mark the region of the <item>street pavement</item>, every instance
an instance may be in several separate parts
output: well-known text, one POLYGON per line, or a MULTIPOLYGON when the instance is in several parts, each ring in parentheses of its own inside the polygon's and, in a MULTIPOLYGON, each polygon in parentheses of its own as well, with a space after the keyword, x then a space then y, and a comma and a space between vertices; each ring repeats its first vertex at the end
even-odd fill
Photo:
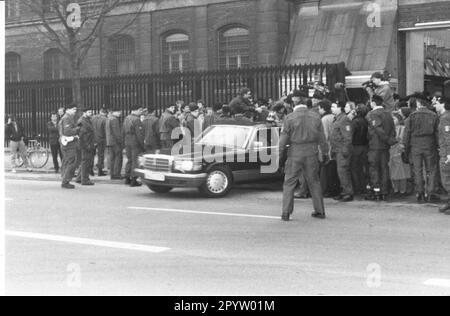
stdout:
POLYGON ((146 187, 132 188, 117 184, 99 183, 94 187, 78 187, 73 191, 62 191, 57 181, 20 180, 7 178, 6 183, 6 295, 24 294, 36 295, 256 295, 450 295, 450 251, 449 216, 439 215, 435 206, 398 202, 388 203, 374 203, 361 201, 343 205, 331 200, 326 201, 328 220, 321 221, 311 218, 312 207, 310 201, 296 201, 296 211, 290 223, 280 221, 281 185, 276 183, 237 186, 225 199, 213 200, 203 198, 196 190, 178 189, 167 195, 158 195, 150 192, 146 187))

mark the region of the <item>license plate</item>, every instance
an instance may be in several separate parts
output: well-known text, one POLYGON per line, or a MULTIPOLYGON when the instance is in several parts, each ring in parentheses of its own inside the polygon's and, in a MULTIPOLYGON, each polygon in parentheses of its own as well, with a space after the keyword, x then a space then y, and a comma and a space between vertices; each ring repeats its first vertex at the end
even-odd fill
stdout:
POLYGON ((148 180, 163 182, 165 181, 165 175, 156 173, 153 173, 147 172, 145 176, 145 179, 148 180))

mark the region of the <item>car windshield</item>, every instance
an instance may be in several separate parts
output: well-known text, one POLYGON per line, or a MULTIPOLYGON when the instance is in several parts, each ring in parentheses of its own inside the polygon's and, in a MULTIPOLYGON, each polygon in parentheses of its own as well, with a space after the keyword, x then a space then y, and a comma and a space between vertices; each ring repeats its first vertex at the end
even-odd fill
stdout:
POLYGON ((227 125, 220 125, 216 126, 213 126, 197 143, 201 145, 220 146, 231 148, 243 148, 245 147, 249 137, 252 129, 248 127, 227 125))

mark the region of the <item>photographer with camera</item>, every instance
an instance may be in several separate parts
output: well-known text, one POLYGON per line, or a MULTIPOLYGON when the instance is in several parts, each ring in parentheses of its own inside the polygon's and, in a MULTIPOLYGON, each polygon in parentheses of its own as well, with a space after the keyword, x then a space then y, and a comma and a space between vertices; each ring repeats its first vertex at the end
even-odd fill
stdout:
POLYGON ((365 87, 369 95, 371 100, 375 94, 383 99, 383 106, 385 110, 391 112, 394 110, 395 106, 394 93, 388 81, 385 81, 385 78, 383 74, 379 72, 375 72, 372 76, 370 81, 363 84, 365 87))

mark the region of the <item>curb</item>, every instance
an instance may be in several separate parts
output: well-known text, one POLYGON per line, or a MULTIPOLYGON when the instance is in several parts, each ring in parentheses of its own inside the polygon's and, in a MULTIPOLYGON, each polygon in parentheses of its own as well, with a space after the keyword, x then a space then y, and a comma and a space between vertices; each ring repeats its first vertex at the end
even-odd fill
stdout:
MULTIPOLYGON (((5 179, 12 180, 36 181, 53 182, 61 182, 61 176, 54 173, 33 173, 38 176, 33 176, 28 173, 23 173, 19 172, 15 174, 9 172, 5 174, 5 179), (48 176, 53 175, 55 176, 48 176)), ((125 183, 121 180, 114 180, 97 178, 91 177, 91 179, 94 183, 120 185, 125 183)))

